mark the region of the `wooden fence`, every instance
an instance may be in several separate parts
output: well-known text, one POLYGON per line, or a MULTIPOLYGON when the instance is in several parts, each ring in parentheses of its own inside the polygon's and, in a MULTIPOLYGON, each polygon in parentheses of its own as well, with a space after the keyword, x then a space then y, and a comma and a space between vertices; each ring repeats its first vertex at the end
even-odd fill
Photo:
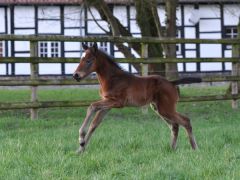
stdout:
POLYGON ((14 35, 0 35, 0 40, 9 41, 30 41, 30 57, 0 57, 0 63, 31 63, 31 74, 29 79, 21 81, 11 78, 7 80, 0 80, 0 86, 31 86, 31 102, 22 102, 6 103, 0 102, 0 110, 15 109, 31 109, 31 119, 37 119, 37 108, 62 107, 73 107, 86 106, 90 104, 90 101, 47 101, 41 102, 37 100, 37 86, 60 85, 74 85, 95 84, 99 83, 95 80, 84 80, 79 83, 71 79, 41 79, 38 75, 38 63, 78 63, 80 58, 43 58, 38 57, 38 41, 54 41, 77 42, 107 42, 141 43, 142 47, 142 58, 122 59, 115 58, 118 63, 140 63, 142 66, 143 75, 147 75, 147 64, 156 63, 170 63, 193 62, 232 62, 233 64, 232 76, 215 76, 203 77, 203 82, 232 81, 232 93, 227 95, 204 96, 182 97, 180 98, 180 102, 206 101, 219 100, 232 100, 232 107, 237 109, 237 101, 240 97, 238 93, 238 87, 237 82, 240 81, 240 75, 238 66, 240 62, 239 49, 240 39, 187 39, 165 38, 158 38, 146 37, 142 38, 122 37, 86 37, 64 36, 60 36, 56 35, 54 36, 14 35), (183 43, 206 44, 233 44, 233 53, 232 58, 159 58, 148 58, 148 43, 157 43, 174 44, 183 43))

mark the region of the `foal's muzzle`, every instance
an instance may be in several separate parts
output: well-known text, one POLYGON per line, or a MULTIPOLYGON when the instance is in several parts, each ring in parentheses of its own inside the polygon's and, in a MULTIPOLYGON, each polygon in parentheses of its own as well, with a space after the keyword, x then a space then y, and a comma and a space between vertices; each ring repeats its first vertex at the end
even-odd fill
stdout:
POLYGON ((77 74, 79 73, 74 73, 73 76, 74 79, 79 82, 81 79, 81 77, 77 74))

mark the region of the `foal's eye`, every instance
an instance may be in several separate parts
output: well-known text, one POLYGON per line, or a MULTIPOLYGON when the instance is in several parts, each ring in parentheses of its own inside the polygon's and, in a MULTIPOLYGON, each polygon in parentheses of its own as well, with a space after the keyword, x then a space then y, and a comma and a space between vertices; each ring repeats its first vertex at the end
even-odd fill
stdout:
POLYGON ((87 60, 86 63, 89 64, 91 63, 91 60, 87 60))

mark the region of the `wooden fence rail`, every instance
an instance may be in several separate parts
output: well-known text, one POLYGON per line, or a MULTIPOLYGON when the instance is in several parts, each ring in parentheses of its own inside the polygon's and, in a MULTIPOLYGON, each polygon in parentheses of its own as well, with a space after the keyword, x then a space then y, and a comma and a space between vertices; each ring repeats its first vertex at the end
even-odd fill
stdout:
POLYGON ((31 109, 31 119, 37 119, 37 112, 38 108, 61 107, 73 107, 86 106, 90 104, 90 101, 38 101, 37 94, 37 86, 60 85, 74 85, 97 84, 99 83, 93 79, 82 80, 80 83, 68 78, 56 79, 42 79, 38 75, 38 63, 79 63, 79 58, 46 58, 38 57, 38 41, 53 41, 76 42, 96 42, 129 43, 140 43, 142 46, 141 58, 131 59, 123 58, 116 58, 116 61, 120 63, 140 63, 142 66, 142 74, 147 75, 147 64, 160 63, 172 63, 195 62, 232 62, 234 66, 232 76, 217 76, 203 77, 203 82, 208 82, 231 81, 233 86, 232 94, 226 95, 202 96, 184 97, 180 97, 180 102, 210 101, 217 100, 232 100, 233 107, 236 108, 237 106, 236 100, 240 98, 238 91, 237 81, 240 81, 240 74, 236 68, 236 67, 240 62, 239 52, 235 51, 232 58, 157 58, 159 57, 152 58, 148 58, 148 44, 153 43, 176 44, 180 43, 209 44, 230 44, 234 45, 234 49, 239 48, 240 38, 232 39, 189 39, 167 38, 162 38, 144 37, 140 38, 126 37, 78 37, 74 36, 48 35, 43 35, 39 36, 33 35, 0 35, 0 41, 30 41, 30 53, 31 57, 0 57, 0 63, 30 63, 31 67, 31 77, 22 81, 16 80, 16 78, 11 78, 8 80, 0 80, 0 86, 31 86, 31 102, 24 102, 0 103, 0 110, 15 109, 31 109))
POLYGON ((147 43, 145 44, 154 43, 172 44, 185 43, 206 44, 239 44, 240 40, 240 38, 236 38, 232 39, 231 38, 227 39, 194 39, 172 38, 167 38, 145 37, 129 37, 123 36, 125 37, 103 36, 94 37, 92 36, 81 36, 83 37, 77 36, 73 36, 53 35, 0 35, 0 40, 7 41, 55 41, 76 42, 102 42, 123 43, 147 43))
MULTIPOLYGON (((240 63, 240 59, 238 57, 226 58, 164 58, 156 57, 153 57, 149 58, 115 58, 114 60, 119 63, 136 63, 136 64, 140 63, 145 64, 172 63, 179 63, 198 62, 231 62, 240 63)), ((0 57, 0 63, 79 63, 80 59, 81 58, 63 58, 61 57, 57 58, 37 57, 0 57)))
MULTIPOLYGON (((0 110, 23 109, 35 108, 40 108, 67 107, 75 107, 88 106, 94 101, 80 100, 78 101, 44 101, 26 102, 22 102, 0 103, 0 110)), ((229 100, 236 99, 240 99, 240 95, 234 95, 228 94, 230 95, 220 95, 202 96, 182 97, 180 98, 180 102, 197 102, 212 101, 229 100)))
MULTIPOLYGON (((67 85, 92 85, 99 84, 97 80, 95 79, 88 79, 82 80, 79 82, 76 81, 72 79, 44 79, 38 78, 40 79, 26 79, 23 81, 11 79, 12 80, 1 80, 0 82, 0 86, 48 86, 55 85, 53 86, 62 85, 60 86, 67 85)), ((208 77, 202 77, 202 82, 215 82, 234 81, 240 81, 240 76, 210 76, 208 77)))

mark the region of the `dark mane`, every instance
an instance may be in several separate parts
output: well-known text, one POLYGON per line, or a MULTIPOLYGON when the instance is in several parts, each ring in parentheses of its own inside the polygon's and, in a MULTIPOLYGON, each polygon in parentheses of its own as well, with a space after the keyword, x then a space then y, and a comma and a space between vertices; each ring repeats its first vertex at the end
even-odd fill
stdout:
POLYGON ((119 69, 124 71, 120 65, 116 62, 114 61, 114 57, 106 53, 105 51, 98 49, 99 53, 106 57, 106 58, 110 64, 119 69))

